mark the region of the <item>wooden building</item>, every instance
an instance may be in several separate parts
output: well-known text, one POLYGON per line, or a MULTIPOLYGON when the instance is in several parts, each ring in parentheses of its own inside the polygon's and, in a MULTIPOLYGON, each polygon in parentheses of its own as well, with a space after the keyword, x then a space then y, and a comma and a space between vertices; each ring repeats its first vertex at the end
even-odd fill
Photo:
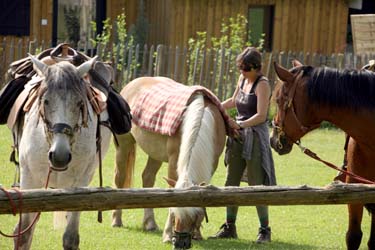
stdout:
MULTIPOLYGON (((154 44, 162 44, 186 46, 189 38, 194 36, 197 31, 207 31, 207 38, 220 36, 221 21, 240 14, 248 18, 249 25, 255 22, 262 22, 262 31, 266 36, 267 49, 277 51, 298 51, 322 53, 326 54, 331 53, 343 52, 346 44, 348 13, 349 8, 347 0, 145 0, 145 8, 150 25, 148 42, 154 44), (251 13, 261 12, 253 18, 251 13), (264 20, 255 19, 260 17, 264 20)), ((119 0, 107 0, 107 14, 113 17, 117 15, 125 8, 129 24, 134 23, 136 18, 138 0, 123 1, 119 0)))
MULTIPOLYGON (((149 24, 147 44, 162 44, 174 46, 186 46, 189 38, 194 37, 197 31, 207 31, 207 38, 219 37, 222 21, 241 13, 248 19, 249 27, 257 23, 258 32, 266 33, 266 49, 274 51, 293 51, 314 52, 326 54, 343 52, 346 46, 349 6, 347 0, 144 0, 145 12, 149 24)), ((39 41, 52 42, 57 43, 61 19, 57 16, 61 11, 59 5, 70 0, 2 0, 0 4, 7 15, 2 15, 0 26, 0 39, 15 40, 22 43, 35 39, 39 41), (12 24, 5 16, 18 16, 13 19, 18 25, 24 27, 18 32, 8 32, 14 30, 12 24), (17 14, 20 10, 19 6, 23 6, 24 15, 29 14, 29 24, 17 14)), ((95 20, 100 24, 106 17, 114 18, 125 10, 127 25, 133 25, 136 21, 140 0, 81 0, 74 1, 80 11, 88 10, 85 5, 95 8, 95 20)), ((88 28, 90 20, 85 20, 84 25, 88 28)), ((87 19, 93 18, 89 12, 87 19)), ((246 40, 247 34, 243 34, 246 40)))

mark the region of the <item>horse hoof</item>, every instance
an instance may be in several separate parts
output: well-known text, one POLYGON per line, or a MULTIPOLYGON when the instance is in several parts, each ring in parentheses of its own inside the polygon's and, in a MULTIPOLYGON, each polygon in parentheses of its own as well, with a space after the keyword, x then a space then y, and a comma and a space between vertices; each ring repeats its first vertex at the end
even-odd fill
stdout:
POLYGON ((149 222, 143 223, 143 230, 146 231, 150 232, 159 230, 159 228, 157 224, 156 225, 155 221, 151 221, 149 222))
POLYGON ((152 232, 155 231, 159 230, 158 226, 154 225, 156 226, 150 226, 144 227, 144 231, 152 232))
POLYGON ((114 221, 112 223, 112 227, 123 227, 123 226, 122 222, 114 221))

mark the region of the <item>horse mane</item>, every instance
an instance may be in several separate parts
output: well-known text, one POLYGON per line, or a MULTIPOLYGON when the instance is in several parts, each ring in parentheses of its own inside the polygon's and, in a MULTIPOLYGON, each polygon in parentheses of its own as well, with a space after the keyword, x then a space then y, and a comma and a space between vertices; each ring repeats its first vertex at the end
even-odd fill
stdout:
POLYGON ((64 96, 64 92, 73 91, 79 93, 83 99, 86 97, 86 88, 84 82, 80 77, 77 72, 75 68, 71 63, 63 61, 52 65, 48 67, 44 73, 45 78, 44 83, 41 89, 39 96, 41 96, 47 89, 51 91, 60 91, 62 96, 64 96))
POLYGON ((362 108, 371 109, 375 108, 375 74, 366 70, 341 70, 325 67, 313 68, 309 66, 302 66, 303 76, 308 76, 307 88, 309 99, 312 103, 332 106, 338 108, 350 108, 356 110, 362 108))

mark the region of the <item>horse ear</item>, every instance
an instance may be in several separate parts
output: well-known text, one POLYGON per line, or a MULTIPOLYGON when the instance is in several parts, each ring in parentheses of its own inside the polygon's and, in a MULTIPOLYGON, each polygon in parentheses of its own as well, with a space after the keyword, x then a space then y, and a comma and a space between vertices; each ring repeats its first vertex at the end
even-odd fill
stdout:
POLYGON ((166 177, 162 177, 165 179, 163 180, 167 180, 166 181, 171 187, 175 187, 176 183, 176 181, 166 177))
POLYGON ((91 69, 93 64, 94 64, 97 59, 98 56, 96 56, 91 59, 87 61, 80 65, 77 69, 80 76, 82 77, 91 69))
POLYGON ((32 55, 30 54, 28 54, 30 58, 32 63, 33 63, 33 67, 35 71, 36 71, 39 76, 44 76, 44 73, 46 69, 49 66, 32 55))
POLYGON ((279 63, 274 62, 274 67, 277 74, 280 79, 285 82, 292 82, 293 80, 293 74, 283 67, 278 64, 279 63))
POLYGON ((299 67, 304 65, 299 61, 297 59, 293 59, 295 60, 292 60, 292 63, 293 67, 299 67))

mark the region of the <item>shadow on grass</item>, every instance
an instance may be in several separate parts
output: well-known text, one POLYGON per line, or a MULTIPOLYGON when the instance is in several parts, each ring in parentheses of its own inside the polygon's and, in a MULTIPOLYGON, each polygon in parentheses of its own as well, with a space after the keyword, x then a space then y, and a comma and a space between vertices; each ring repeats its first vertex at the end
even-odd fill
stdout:
MULTIPOLYGON (((262 244, 258 244, 253 241, 243 239, 229 240, 222 239, 218 240, 209 239, 205 239, 201 241, 192 240, 193 249, 216 250, 234 250, 257 249, 265 249, 270 250, 274 249, 281 250, 313 250, 320 249, 320 247, 303 244, 298 244, 279 241, 275 240, 270 243, 262 244)), ((124 230, 129 230, 145 234, 154 237, 160 237, 161 240, 163 231, 160 229, 152 231, 144 231, 142 227, 120 227, 124 230)), ((172 249, 172 245, 169 243, 162 243, 166 245, 166 249, 172 249)))
POLYGON ((302 249, 307 250, 319 249, 318 247, 309 245, 301 244, 296 244, 278 241, 272 241, 271 243, 263 244, 258 244, 253 241, 250 241, 238 239, 236 240, 215 240, 193 241, 193 248, 198 249, 212 250, 223 249, 229 250, 256 249, 267 249, 267 250, 271 249, 298 250, 302 249))

